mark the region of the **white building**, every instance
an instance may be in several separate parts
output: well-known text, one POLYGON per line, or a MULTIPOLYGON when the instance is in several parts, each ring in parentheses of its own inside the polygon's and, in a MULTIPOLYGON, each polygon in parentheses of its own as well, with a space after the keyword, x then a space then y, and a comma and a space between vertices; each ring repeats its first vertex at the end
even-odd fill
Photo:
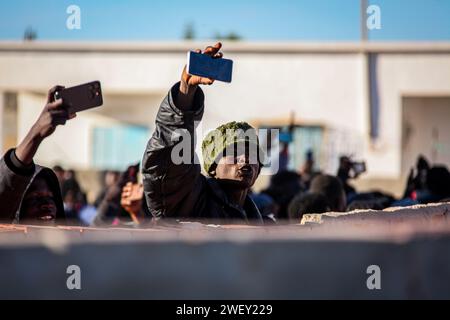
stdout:
MULTIPOLYGON (((295 137, 292 165, 296 167, 302 162, 305 150, 314 149, 318 168, 335 174, 338 155, 353 154, 355 159, 367 161, 368 173, 357 182, 361 188, 375 187, 390 190, 398 195, 402 191, 404 179, 419 153, 426 155, 432 162, 450 164, 450 43, 259 43, 231 42, 223 44, 225 56, 234 60, 233 82, 229 84, 217 83, 206 89, 206 109, 203 125, 204 132, 230 120, 246 120, 259 127, 287 126, 294 111, 295 137)), ((85 172, 107 168, 123 168, 126 164, 140 160, 147 140, 154 127, 154 120, 160 102, 171 86, 178 80, 189 49, 203 48, 206 43, 126 43, 0 42, 0 150, 4 151, 22 139, 44 105, 46 91, 55 84, 70 86, 94 80, 101 80, 104 96, 104 107, 78 114, 77 118, 61 128, 43 144, 36 158, 37 162, 50 166, 58 164, 85 172)))

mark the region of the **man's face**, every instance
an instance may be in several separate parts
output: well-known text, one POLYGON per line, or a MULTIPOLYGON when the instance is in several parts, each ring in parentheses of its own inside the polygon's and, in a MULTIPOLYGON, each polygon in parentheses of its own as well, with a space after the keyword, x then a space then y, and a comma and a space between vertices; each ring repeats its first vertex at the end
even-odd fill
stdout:
POLYGON ((224 182, 235 184, 239 188, 246 189, 252 187, 256 180, 259 174, 259 163, 256 157, 249 157, 249 148, 244 146, 233 146, 225 151, 224 155, 218 162, 215 172, 215 178, 224 182))
POLYGON ((25 220, 38 220, 44 222, 54 221, 56 218, 57 209, 56 204, 53 193, 49 187, 45 179, 41 178, 35 179, 25 195, 23 203, 23 208, 25 215, 25 220))

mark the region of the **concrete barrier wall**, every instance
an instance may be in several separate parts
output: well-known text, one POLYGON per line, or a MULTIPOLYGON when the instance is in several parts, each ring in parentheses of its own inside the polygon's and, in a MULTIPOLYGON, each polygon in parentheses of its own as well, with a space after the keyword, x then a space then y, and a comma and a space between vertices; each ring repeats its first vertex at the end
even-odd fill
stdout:
POLYGON ((359 210, 340 213, 332 212, 321 214, 308 214, 304 215, 301 221, 302 225, 310 224, 333 223, 340 223, 357 222, 364 223, 383 222, 387 223, 407 221, 411 221, 428 222, 432 221, 437 222, 441 222, 448 221, 450 213, 450 203, 435 203, 437 204, 419 205, 408 207, 396 207, 388 208, 382 211, 370 210, 359 210))
POLYGON ((150 226, 146 229, 102 229, 67 227, 45 227, 0 225, 0 299, 31 298, 94 299, 98 298, 153 299, 387 299, 450 299, 450 225, 448 221, 428 219, 440 211, 443 216, 448 204, 410 208, 380 213, 388 223, 367 219, 354 218, 358 215, 375 215, 375 212, 357 213, 352 220, 345 216, 347 223, 333 223, 344 219, 325 217, 321 224, 289 225, 263 228, 244 226, 209 226, 196 223, 179 223, 150 226), (70 275, 66 271, 70 265, 79 266, 81 271, 81 290, 69 290, 66 284, 70 275), (366 284, 370 276, 369 267, 374 265, 380 268, 380 289, 370 290, 366 284), (405 216, 401 219, 393 218, 396 214, 405 216), (420 211, 424 217, 418 220, 420 211))

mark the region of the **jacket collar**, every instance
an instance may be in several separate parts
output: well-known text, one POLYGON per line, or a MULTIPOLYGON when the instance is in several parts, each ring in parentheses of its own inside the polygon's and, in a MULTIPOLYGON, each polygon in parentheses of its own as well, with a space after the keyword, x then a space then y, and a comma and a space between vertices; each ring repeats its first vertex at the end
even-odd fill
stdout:
POLYGON ((256 205, 252 199, 247 195, 245 200, 244 207, 240 208, 230 202, 226 194, 216 179, 212 178, 207 178, 207 181, 211 191, 212 191, 214 197, 222 204, 239 212, 243 218, 247 219, 258 220, 262 220, 262 217, 256 205))

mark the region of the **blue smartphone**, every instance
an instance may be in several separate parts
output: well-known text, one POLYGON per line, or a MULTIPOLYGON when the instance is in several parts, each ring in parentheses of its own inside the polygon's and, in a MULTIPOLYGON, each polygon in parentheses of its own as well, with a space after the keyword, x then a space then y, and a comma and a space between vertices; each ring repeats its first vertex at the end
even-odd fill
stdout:
POLYGON ((219 81, 231 83, 232 77, 233 61, 228 59, 218 58, 220 59, 215 59, 207 55, 199 53, 193 52, 188 52, 187 71, 189 74, 213 79, 219 81))

